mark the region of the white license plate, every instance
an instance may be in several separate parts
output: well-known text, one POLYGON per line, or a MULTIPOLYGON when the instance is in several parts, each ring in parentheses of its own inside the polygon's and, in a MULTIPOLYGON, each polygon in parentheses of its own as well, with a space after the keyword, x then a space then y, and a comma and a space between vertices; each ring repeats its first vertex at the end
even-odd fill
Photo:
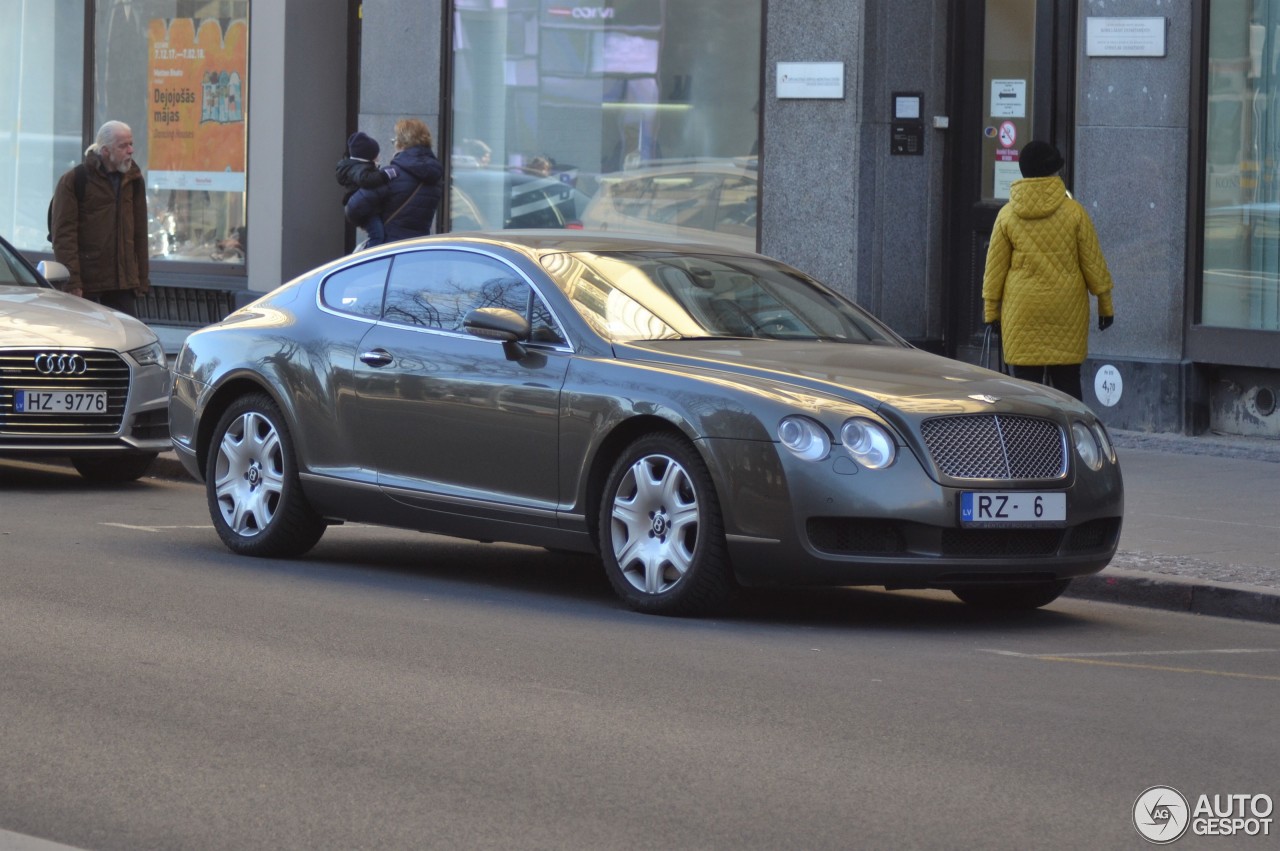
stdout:
POLYGON ((15 394, 15 412, 20 413, 107 413, 107 391, 81 391, 37 390, 17 390, 15 394))
POLYGON ((1066 519, 1066 493, 1003 492, 961 492, 961 525, 970 527, 987 526, 1025 526, 1062 524, 1066 519))

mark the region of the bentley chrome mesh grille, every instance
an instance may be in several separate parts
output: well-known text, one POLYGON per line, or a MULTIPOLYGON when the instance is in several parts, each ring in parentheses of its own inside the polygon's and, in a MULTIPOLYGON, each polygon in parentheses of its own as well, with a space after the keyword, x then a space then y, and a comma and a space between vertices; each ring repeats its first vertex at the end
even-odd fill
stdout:
POLYGON ((113 434, 120 429, 129 391, 130 368, 119 355, 110 351, 59 349, 0 349, 0 436, 53 438, 113 434), (104 411, 85 410, 56 412, 18 412, 16 401, 18 391, 51 391, 71 393, 83 391, 106 391, 106 406, 104 411))
POLYGON ((1065 477, 1067 467, 1066 442, 1061 428, 1051 421, 1033 417, 1013 415, 984 414, 933 418, 923 422, 921 428, 923 438, 934 463, 944 475, 959 479, 1036 480, 1065 477))

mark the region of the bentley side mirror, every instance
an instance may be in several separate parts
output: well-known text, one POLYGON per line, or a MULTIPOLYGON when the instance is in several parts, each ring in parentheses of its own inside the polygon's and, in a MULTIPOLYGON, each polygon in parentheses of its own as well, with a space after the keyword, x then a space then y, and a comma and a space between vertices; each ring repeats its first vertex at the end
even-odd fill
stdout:
POLYGON ((494 339, 502 342, 505 355, 510 360, 521 360, 528 352, 522 344, 530 338, 530 325, 524 317, 510 309, 485 307, 472 310, 464 317, 463 328, 472 335, 484 339, 494 339))

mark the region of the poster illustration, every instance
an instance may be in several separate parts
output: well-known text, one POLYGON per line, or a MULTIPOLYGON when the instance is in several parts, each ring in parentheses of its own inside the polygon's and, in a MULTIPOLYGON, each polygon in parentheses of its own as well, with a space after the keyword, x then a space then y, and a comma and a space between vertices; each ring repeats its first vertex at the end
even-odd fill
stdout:
POLYGON ((245 192, 245 99, 247 92, 247 21, 234 19, 225 26, 213 19, 176 18, 171 20, 151 19, 148 32, 149 63, 148 182, 153 188, 245 192))

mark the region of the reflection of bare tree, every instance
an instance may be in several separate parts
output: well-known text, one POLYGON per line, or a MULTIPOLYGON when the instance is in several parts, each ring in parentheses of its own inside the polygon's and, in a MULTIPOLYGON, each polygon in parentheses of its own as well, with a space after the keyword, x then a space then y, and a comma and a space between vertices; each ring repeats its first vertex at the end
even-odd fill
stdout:
POLYGON ((432 328, 444 327, 441 321, 441 313, 432 302, 430 290, 411 290, 392 288, 388 293, 386 305, 383 312, 384 318, 390 321, 432 328))
POLYGON ((513 277, 497 277, 477 284, 451 278, 442 281, 434 287, 409 289, 391 286, 383 316, 390 321, 446 330, 462 330, 464 317, 475 308, 503 308, 512 310, 528 318, 531 290, 523 280, 513 277))

